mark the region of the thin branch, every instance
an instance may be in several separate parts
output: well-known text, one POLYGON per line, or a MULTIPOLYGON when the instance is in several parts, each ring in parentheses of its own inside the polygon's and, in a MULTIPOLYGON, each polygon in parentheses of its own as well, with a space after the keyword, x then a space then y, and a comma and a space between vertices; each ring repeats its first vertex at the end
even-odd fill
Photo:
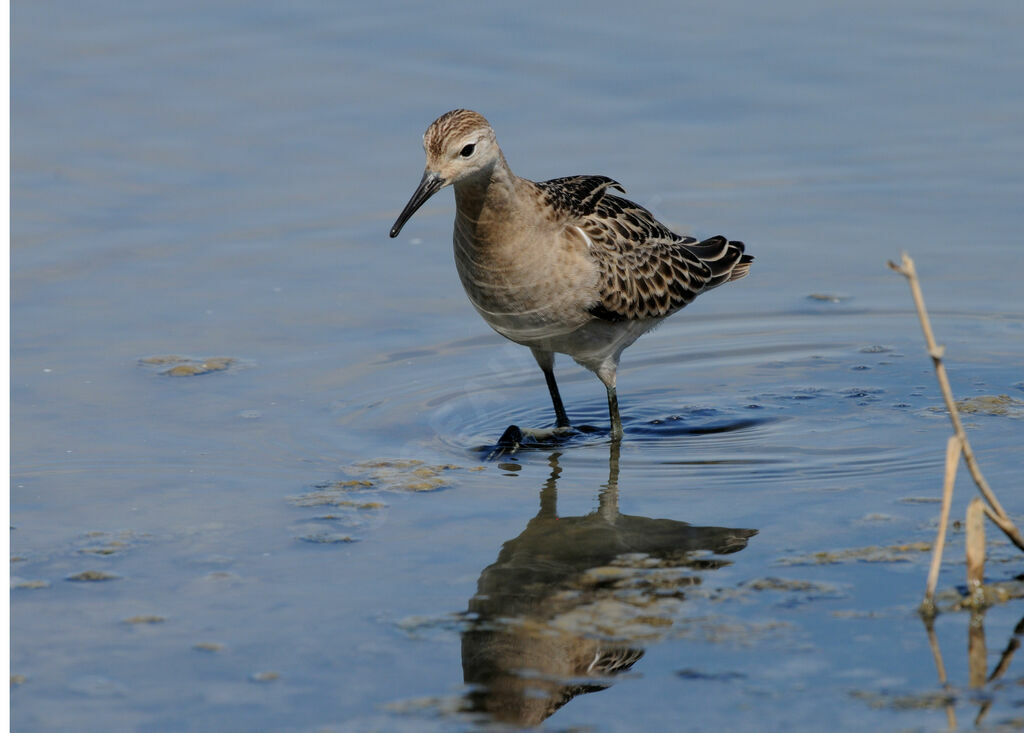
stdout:
POLYGON ((935 341, 913 260, 904 252, 900 264, 889 261, 889 267, 907 277, 924 334, 928 352, 932 359, 943 397, 956 435, 961 441, 961 448, 965 462, 979 490, 992 509, 992 515, 998 516, 1001 521, 995 522, 1000 528, 1019 549, 1024 550, 1024 539, 998 500, 982 474, 962 424, 942 359, 944 348, 938 345, 935 341))
POLYGON ((934 594, 937 584, 945 541, 956 473, 962 448, 962 444, 958 436, 954 435, 949 438, 947 445, 942 502, 938 531, 933 548, 932 559, 927 581, 925 597, 921 607, 922 612, 931 615, 935 614, 934 594))
POLYGON ((967 590, 974 607, 984 607, 984 593, 982 589, 984 579, 985 549, 984 511, 986 507, 980 498, 976 497, 970 501, 967 509, 965 521, 965 531, 966 539, 965 543, 967 582, 967 590))
POLYGON ((1017 530, 1015 526, 1012 522, 997 515, 989 506, 985 505, 983 508, 985 515, 1005 533, 1008 535, 1017 530))

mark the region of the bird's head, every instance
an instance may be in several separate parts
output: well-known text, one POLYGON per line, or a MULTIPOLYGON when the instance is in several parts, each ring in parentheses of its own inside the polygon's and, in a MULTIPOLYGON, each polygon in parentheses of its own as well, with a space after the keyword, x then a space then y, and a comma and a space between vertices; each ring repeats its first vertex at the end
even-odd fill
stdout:
POLYGON ((390 232, 392 238, 397 236, 406 222, 425 201, 442 188, 481 175, 487 175, 501 156, 494 132, 487 120, 481 115, 470 110, 458 109, 446 113, 433 122, 424 133, 423 145, 426 156, 426 167, 419 185, 393 226, 390 232))

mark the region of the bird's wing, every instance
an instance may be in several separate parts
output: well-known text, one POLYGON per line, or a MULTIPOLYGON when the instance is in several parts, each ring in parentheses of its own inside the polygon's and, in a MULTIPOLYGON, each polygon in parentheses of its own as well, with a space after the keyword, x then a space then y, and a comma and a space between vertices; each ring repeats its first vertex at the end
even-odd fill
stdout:
POLYGON ((538 183, 548 205, 564 216, 567 225, 576 226, 585 237, 599 272, 598 299, 590 309, 591 314, 603 320, 616 321, 662 318, 685 306, 704 291, 745 275, 753 258, 744 254, 744 244, 718 236, 698 242, 695 238, 680 236, 663 225, 645 208, 628 200, 606 193, 609 188, 623 189, 616 181, 602 176, 577 176, 538 183))

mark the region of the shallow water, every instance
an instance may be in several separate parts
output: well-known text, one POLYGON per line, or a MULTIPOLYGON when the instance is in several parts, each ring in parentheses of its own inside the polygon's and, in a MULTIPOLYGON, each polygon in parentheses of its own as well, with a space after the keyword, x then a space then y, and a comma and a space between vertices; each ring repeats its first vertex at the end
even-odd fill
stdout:
MULTIPOLYGON (((950 723, 1020 726, 1023 676, 1011 648, 1024 608, 1013 602, 990 608, 982 625, 963 613, 940 614, 935 629, 949 683, 939 683, 927 632, 914 611, 923 592, 949 426, 905 282, 884 266, 904 249, 914 255, 958 399, 1003 395, 1013 398, 964 417, 986 476, 1018 522, 1024 388, 1024 262, 1018 251, 1024 130, 1019 4, 877 3, 830 11, 811 3, 672 9, 655 4, 491 7, 378 5, 375 10, 322 3, 14 3, 12 47, 12 725, 19 730, 462 730, 498 720, 566 729, 936 730, 950 723), (533 178, 604 172, 677 229, 744 239, 757 260, 750 277, 703 297, 626 351, 618 383, 626 436, 618 453, 608 441, 604 389, 565 357, 555 367, 571 419, 596 430, 486 460, 506 425, 543 426, 553 422, 543 378, 528 352, 493 335, 464 299, 450 258, 451 193, 432 199, 393 241, 386 232, 421 175, 420 133, 435 116, 456 105, 479 109, 493 122, 514 171, 533 178), (218 357, 230 359, 194 377, 164 373, 218 357)), ((1007 581, 1021 572, 1019 555, 990 527, 990 581, 1007 581)), ((962 534, 954 530, 939 588, 963 584, 962 534)), ((960 518, 973 490, 961 471, 953 513, 960 518)))

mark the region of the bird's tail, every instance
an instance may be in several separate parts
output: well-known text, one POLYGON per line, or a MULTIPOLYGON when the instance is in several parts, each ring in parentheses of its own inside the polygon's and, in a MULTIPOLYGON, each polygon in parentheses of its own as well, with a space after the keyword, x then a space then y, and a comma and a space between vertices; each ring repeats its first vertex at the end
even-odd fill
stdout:
POLYGON ((738 280, 746 276, 749 272, 752 263, 755 258, 751 255, 743 254, 733 268, 728 279, 728 281, 738 280))
POLYGON ((711 270, 711 276, 704 289, 708 290, 730 281, 739 279, 747 275, 754 258, 750 255, 745 254, 745 244, 740 241, 731 241, 721 236, 715 236, 695 244, 687 245, 687 249, 700 258, 711 270))

